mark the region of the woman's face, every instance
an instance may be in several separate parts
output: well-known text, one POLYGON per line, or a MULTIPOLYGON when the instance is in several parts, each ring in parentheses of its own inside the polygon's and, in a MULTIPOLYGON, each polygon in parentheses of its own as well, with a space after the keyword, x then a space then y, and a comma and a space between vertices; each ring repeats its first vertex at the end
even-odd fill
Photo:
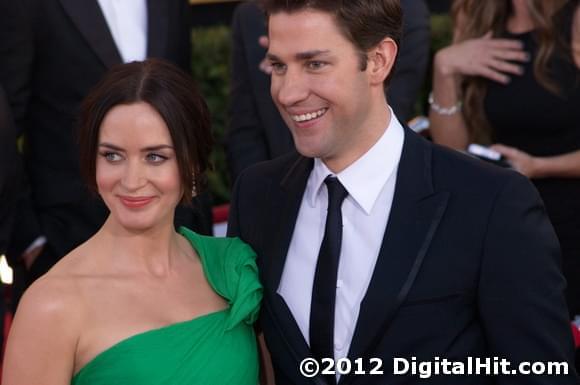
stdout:
POLYGON ((111 219, 130 231, 142 231, 161 226, 173 226, 174 211, 182 195, 182 187, 180 181, 178 165, 173 145, 167 125, 157 111, 146 103, 141 102, 132 104, 115 106, 107 113, 100 128, 96 169, 96 180, 98 191, 111 213, 111 219))

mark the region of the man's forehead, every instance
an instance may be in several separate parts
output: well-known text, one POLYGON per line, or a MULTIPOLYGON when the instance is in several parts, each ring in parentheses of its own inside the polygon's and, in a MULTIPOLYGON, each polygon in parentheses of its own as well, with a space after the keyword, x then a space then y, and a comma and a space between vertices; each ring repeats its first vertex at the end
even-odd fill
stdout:
POLYGON ((307 57, 325 55, 331 54, 338 49, 338 46, 347 42, 345 37, 337 25, 333 15, 326 12, 308 9, 291 12, 280 12, 270 15, 268 32, 270 41, 269 53, 276 56, 284 54, 303 58, 307 57))

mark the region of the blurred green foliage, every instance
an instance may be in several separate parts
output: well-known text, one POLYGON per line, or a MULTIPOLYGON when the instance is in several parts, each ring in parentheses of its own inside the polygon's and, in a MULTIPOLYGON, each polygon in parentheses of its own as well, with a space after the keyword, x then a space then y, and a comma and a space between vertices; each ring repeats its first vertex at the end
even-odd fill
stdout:
POLYGON ((431 49, 433 53, 442 48, 450 44, 452 40, 452 22, 450 16, 445 14, 437 14, 431 16, 431 49))
POLYGON ((416 115, 428 115, 428 96, 432 88, 432 60, 433 56, 437 51, 451 43, 452 39, 452 22, 450 16, 446 14, 433 14, 430 19, 431 36, 430 53, 430 63, 428 67, 427 72, 423 86, 420 91, 416 102, 415 109, 416 115))
POLYGON ((214 205, 230 202, 230 185, 227 168, 224 147, 224 135, 228 119, 227 114, 229 99, 229 82, 230 72, 229 67, 230 57, 230 29, 225 26, 213 26, 202 28, 194 28, 192 32, 192 72, 207 103, 212 117, 212 130, 215 140, 214 149, 211 156, 213 168, 208 174, 209 188, 212 194, 214 205))
MULTIPOLYGON (((227 169, 224 144, 224 135, 228 120, 228 116, 230 64, 230 28, 223 26, 196 28, 192 30, 192 72, 208 105, 212 115, 212 128, 215 140, 214 150, 211 157, 214 169, 208 173, 209 185, 215 205, 229 202, 231 185, 227 169)), ((450 43, 452 36, 452 23, 449 15, 431 15, 431 50, 432 54, 450 43)), ((427 96, 431 88, 431 70, 429 69, 424 87, 422 88, 416 109, 419 114, 426 112, 427 96)))

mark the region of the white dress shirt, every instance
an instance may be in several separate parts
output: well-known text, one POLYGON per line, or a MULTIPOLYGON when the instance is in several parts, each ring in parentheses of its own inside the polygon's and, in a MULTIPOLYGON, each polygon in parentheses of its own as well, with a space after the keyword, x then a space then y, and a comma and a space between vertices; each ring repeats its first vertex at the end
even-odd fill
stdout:
POLYGON ((103 13, 110 31, 124 63, 135 61, 144 61, 147 55, 147 7, 146 0, 98 0, 99 5, 103 13))
MULTIPOLYGON (((382 136, 364 155, 336 176, 349 193, 342 206, 343 234, 337 280, 337 287, 335 309, 334 354, 336 360, 347 356, 357 321, 360 307, 369 285, 379 253, 391 208, 397 176, 397 170, 402 150, 404 138, 404 130, 391 109, 391 118, 387 128, 382 136)), ((312 291, 317 259, 324 232, 328 197, 324 180, 329 175, 334 175, 321 160, 315 159, 313 169, 307 182, 278 290, 290 309, 305 339, 309 344, 309 326, 312 291)))

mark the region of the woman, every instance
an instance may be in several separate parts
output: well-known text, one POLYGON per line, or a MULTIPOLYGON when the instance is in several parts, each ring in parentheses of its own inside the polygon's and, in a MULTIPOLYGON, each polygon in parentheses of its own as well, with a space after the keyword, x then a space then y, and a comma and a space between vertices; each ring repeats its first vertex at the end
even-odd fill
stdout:
POLYGON ((208 110, 189 76, 171 65, 158 60, 148 60, 119 66, 111 70, 87 98, 82 107, 80 130, 81 169, 89 186, 97 191, 110 211, 107 221, 93 237, 66 256, 26 292, 16 314, 8 342, 2 384, 9 385, 41 383, 46 385, 151 384, 257 384, 258 364, 256 340, 251 324, 255 321, 261 297, 253 251, 239 240, 204 237, 184 228, 176 232, 173 223, 175 207, 180 203, 189 202, 202 185, 211 146, 208 110))
POLYGON ((563 257, 563 270, 568 282, 567 295, 570 315, 580 314, 580 68, 580 6, 578 0, 526 0, 496 1, 456 0, 453 6, 455 27, 453 44, 437 53, 434 62, 434 73, 430 115, 432 136, 435 141, 463 151, 470 142, 495 143, 492 148, 504 156, 514 169, 531 178, 540 192, 561 244, 563 257))

